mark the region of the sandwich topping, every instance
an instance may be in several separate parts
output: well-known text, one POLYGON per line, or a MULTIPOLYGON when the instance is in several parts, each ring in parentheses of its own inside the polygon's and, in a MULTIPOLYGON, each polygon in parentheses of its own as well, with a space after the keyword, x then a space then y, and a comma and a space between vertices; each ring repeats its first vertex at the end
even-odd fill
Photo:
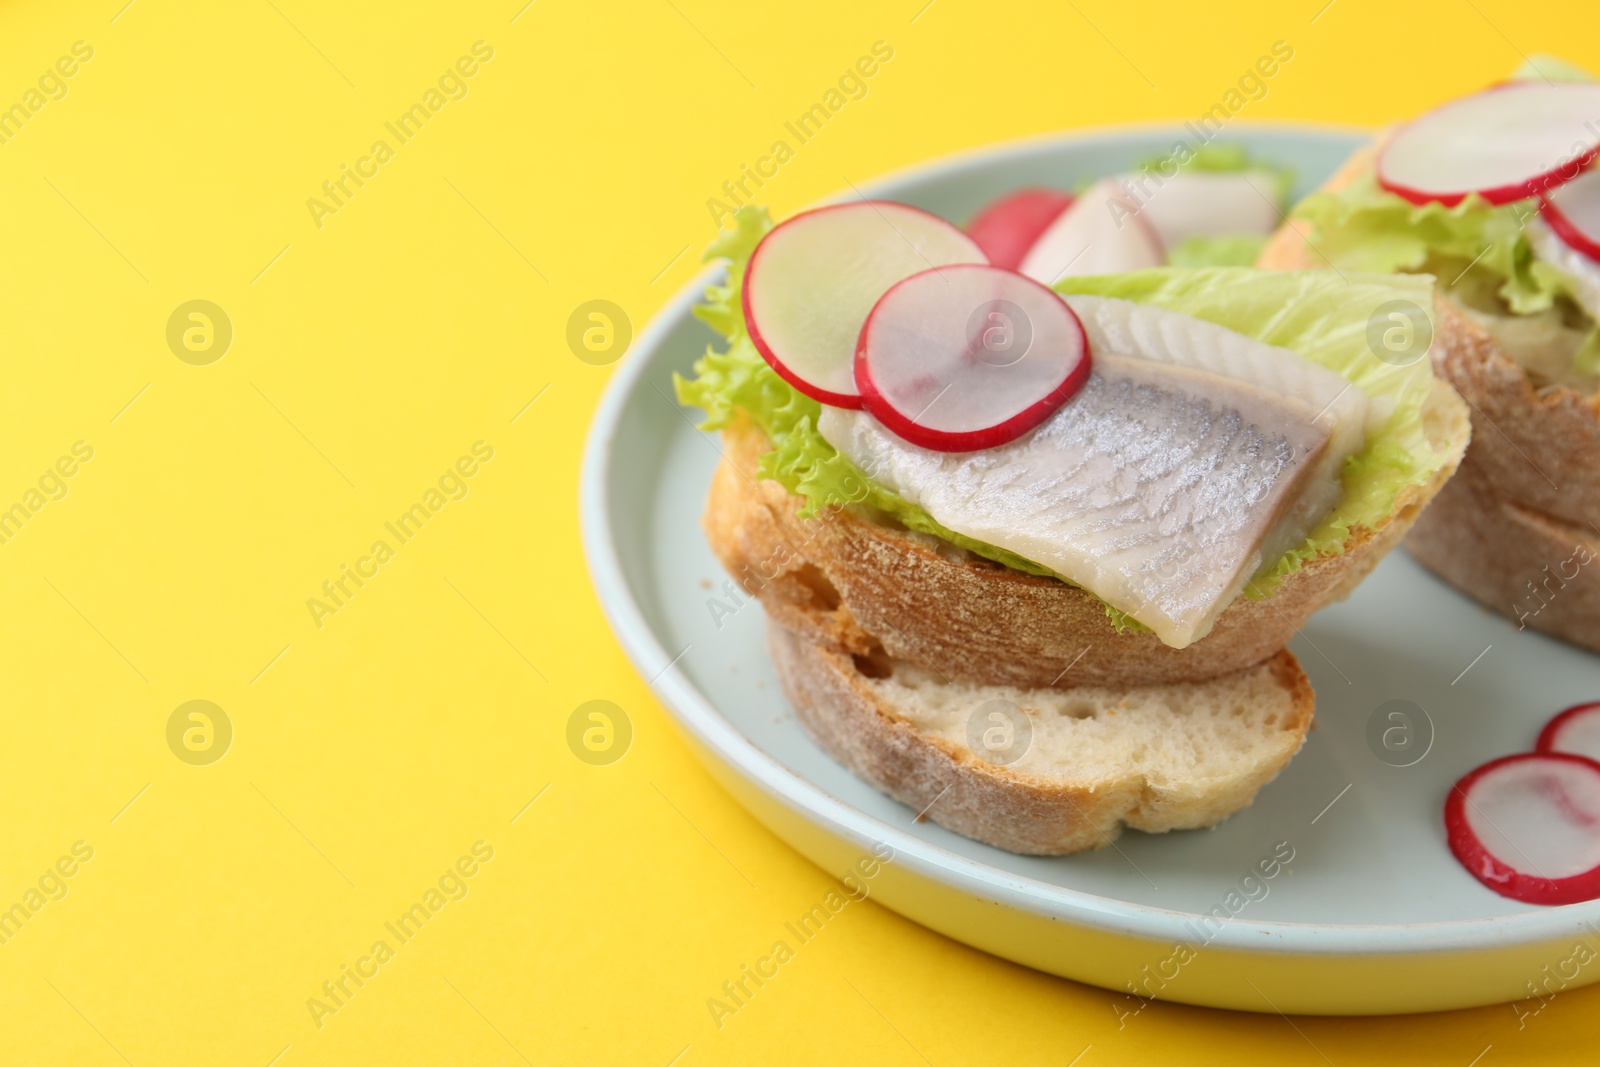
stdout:
POLYGON ((1529 240, 1537 257, 1565 274, 1570 281, 1569 295, 1592 320, 1600 321, 1600 172, 1591 167, 1577 177, 1542 197, 1539 216, 1528 223, 1529 240))
POLYGON ((1340 375, 1280 349, 1176 312, 1103 297, 1077 296, 1067 300, 1084 326, 1095 363, 1086 385, 1035 430, 1000 446, 972 453, 937 452, 909 443, 868 413, 826 408, 817 423, 823 437, 862 470, 954 531, 1041 563, 1153 630, 1165 643, 1181 649, 1204 635, 1262 565, 1297 545, 1340 499, 1342 464, 1365 444, 1369 405, 1366 394, 1340 375))
POLYGON ((861 201, 816 209, 792 217, 766 235, 752 254, 742 295, 743 312, 752 341, 770 365, 797 390, 825 404, 853 408, 861 403, 853 365, 859 332, 870 311, 891 286, 922 271, 960 263, 986 263, 982 250, 962 231, 933 214, 892 202, 861 201))
POLYGON ((1507 82, 1445 104, 1400 128, 1382 149, 1377 166, 1379 180, 1386 189, 1416 204, 1436 202, 1450 208, 1472 194, 1495 206, 1536 196, 1569 180, 1600 151, 1600 129, 1593 120, 1600 111, 1600 84, 1528 78, 1507 82))
POLYGON ((1600 176, 1594 164, 1600 149, 1600 84, 1569 71, 1552 80, 1543 73, 1547 63, 1529 66, 1513 80, 1446 104, 1397 129, 1382 145, 1373 168, 1337 190, 1314 194, 1295 208, 1295 215, 1311 224, 1310 246, 1326 260, 1343 270, 1423 272, 1437 275, 1442 289, 1542 386, 1593 391, 1600 382, 1600 176))

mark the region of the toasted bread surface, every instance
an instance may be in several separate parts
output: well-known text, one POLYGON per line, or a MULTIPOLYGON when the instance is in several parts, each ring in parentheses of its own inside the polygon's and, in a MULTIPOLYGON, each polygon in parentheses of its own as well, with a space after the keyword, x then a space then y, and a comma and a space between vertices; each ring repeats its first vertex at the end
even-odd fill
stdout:
POLYGON ((1254 666, 1200 683, 1132 687, 1024 688, 944 681, 925 669, 890 659, 879 650, 854 656, 769 620, 769 642, 780 682, 805 728, 834 758, 886 794, 957 833, 1021 854, 1056 855, 1104 847, 1126 826, 1151 833, 1208 826, 1247 806, 1300 748, 1312 721, 1315 694, 1292 653, 1280 651, 1254 666), (992 742, 984 732, 1001 729, 992 742))

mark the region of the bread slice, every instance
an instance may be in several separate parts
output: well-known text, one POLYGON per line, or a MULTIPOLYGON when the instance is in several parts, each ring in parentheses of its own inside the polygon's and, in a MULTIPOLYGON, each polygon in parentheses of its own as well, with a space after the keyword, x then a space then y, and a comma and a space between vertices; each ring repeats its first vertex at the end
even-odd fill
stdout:
MULTIPOLYGON (((1569 522, 1600 525, 1600 394, 1535 379, 1484 327, 1491 316, 1464 307, 1442 290, 1435 297, 1435 339, 1430 351, 1436 373, 1452 384, 1473 410, 1473 447, 1481 469, 1493 480, 1499 496, 1569 522)), ((1282 270, 1326 268, 1329 262, 1311 244, 1308 224, 1292 218, 1270 239, 1257 260, 1257 267, 1282 270)), ((1377 145, 1356 152, 1321 188, 1334 192, 1373 168, 1377 145)))
POLYGON ((723 430, 724 458, 713 478, 703 522, 711 546, 728 572, 781 624, 834 651, 859 655, 881 645, 890 657, 925 667, 941 677, 998 685, 1041 687, 1156 685, 1206 680, 1259 663, 1281 650, 1313 611, 1347 595, 1397 542, 1454 470, 1469 437, 1465 407, 1448 387, 1437 383, 1424 409, 1425 430, 1436 448, 1450 457, 1427 485, 1406 489, 1385 523, 1357 530, 1347 552, 1312 562, 1288 576, 1265 599, 1238 598, 1206 637, 1181 650, 1170 648, 1149 631, 1117 630, 1097 597, 1059 580, 1025 574, 960 550, 939 539, 910 531, 887 517, 854 508, 832 508, 817 518, 800 519, 801 499, 757 474, 757 461, 772 446, 763 432, 746 418, 723 430))
POLYGON ((1447 296, 1436 296, 1434 358, 1436 372, 1450 382, 1473 408, 1473 454, 1476 466, 1491 481, 1498 496, 1574 524, 1600 524, 1600 393, 1581 393, 1567 386, 1539 386, 1481 325, 1447 296))
MULTIPOLYGON (((1528 582, 1543 583, 1546 565, 1554 568, 1600 533, 1600 394, 1536 379, 1484 327, 1491 317, 1463 306, 1444 291, 1435 296, 1435 334, 1430 354, 1436 373, 1458 390, 1471 409, 1472 442, 1461 478, 1446 489, 1406 546, 1422 563, 1470 596, 1515 619, 1518 604, 1531 611, 1542 601, 1529 599, 1528 582)), ((1584 578, 1525 624, 1594 649, 1600 633, 1600 604, 1582 590, 1584 578)), ((1302 269, 1329 265, 1311 244, 1307 225, 1292 219, 1269 240, 1256 265, 1271 269, 1302 269)), ((1357 152, 1322 188, 1335 191, 1371 169, 1377 146, 1357 152)))
POLYGON ((1153 833, 1208 826, 1247 806, 1301 747, 1314 715, 1314 693, 1298 662, 1286 649, 1253 666, 1200 683, 1130 687, 1022 688, 942 680, 923 668, 887 657, 880 648, 855 657, 769 620, 769 645, 781 684, 805 728, 833 757, 886 794, 954 832, 1018 853, 1056 856, 1111 844, 1124 826, 1153 833), (1032 735, 1012 731, 1005 765, 978 758, 968 730, 981 740, 996 707, 1014 707, 1026 715, 1032 735))
POLYGON ((1501 498, 1496 491, 1497 477, 1480 462, 1480 450, 1474 445, 1457 476, 1441 492, 1406 540, 1406 548, 1425 566, 1478 601, 1518 623, 1519 628, 1533 628, 1600 652, 1600 532, 1589 526, 1566 523, 1501 498))

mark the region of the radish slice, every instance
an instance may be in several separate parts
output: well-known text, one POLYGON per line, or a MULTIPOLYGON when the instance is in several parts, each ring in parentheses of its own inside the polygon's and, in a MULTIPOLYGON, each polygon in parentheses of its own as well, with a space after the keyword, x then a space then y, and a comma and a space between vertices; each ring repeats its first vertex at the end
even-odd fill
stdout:
POLYGON ((1445 104, 1403 126, 1382 149, 1376 168, 1380 185, 1416 204, 1435 202, 1452 207, 1474 191, 1492 204, 1502 204, 1539 194, 1573 179, 1600 149, 1600 83, 1559 82, 1554 84, 1532 80, 1505 83, 1445 104))
POLYGON ((1592 259, 1600 261, 1600 171, 1589 169, 1578 177, 1542 197, 1541 216, 1555 234, 1568 246, 1592 259))
POLYGON ((1191 238, 1240 234, 1270 234, 1284 220, 1278 176, 1261 170, 1220 173, 1189 170, 1164 180, 1145 194, 1139 216, 1149 223, 1167 251, 1191 238))
POLYGON ((1536 746, 1538 753, 1569 753, 1600 761, 1600 702, 1577 705, 1565 710, 1553 718, 1540 733, 1536 746))
POLYGON ((886 201, 861 201, 812 210, 795 216, 771 230, 756 247, 747 268, 742 300, 748 331, 757 349, 778 374, 803 393, 823 403, 848 408, 860 407, 852 366, 857 338, 873 305, 897 281, 929 268, 958 263, 986 263, 982 249, 958 228, 922 210, 886 201))
POLYGON ((1568 904, 1600 897, 1600 762, 1566 752, 1510 755, 1482 765, 1457 782, 1447 799, 1444 813, 1449 845, 1455 856, 1480 882, 1503 896, 1534 904, 1568 904))
POLYGON ((987 205, 967 226, 967 231, 994 265, 1011 269, 1019 267, 1027 252, 1037 239, 1074 200, 1071 194, 1043 188, 1029 188, 1008 195, 987 205))
POLYGON ((1040 236, 1019 266, 1021 272, 1049 286, 1064 277, 1116 273, 1163 265, 1166 253, 1158 236, 1115 180, 1105 179, 1094 184, 1073 202, 1040 236))
POLYGON ((942 452, 971 451, 1007 443, 1037 426, 1083 386, 1092 363, 1082 325, 1066 302, 1041 284, 1018 273, 986 265, 958 265, 921 272, 893 286, 874 307, 861 332, 855 360, 855 378, 866 410, 907 442, 942 452))

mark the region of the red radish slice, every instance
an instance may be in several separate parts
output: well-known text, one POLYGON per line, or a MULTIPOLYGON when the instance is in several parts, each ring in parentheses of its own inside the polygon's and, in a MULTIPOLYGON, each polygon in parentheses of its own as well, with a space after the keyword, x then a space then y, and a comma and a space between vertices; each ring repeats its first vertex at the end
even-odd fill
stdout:
POLYGON ((1435 202, 1452 207, 1474 191, 1494 205, 1537 195, 1573 179, 1600 149, 1600 83, 1527 81, 1504 83, 1445 104, 1403 126, 1382 149, 1376 166, 1380 185, 1416 204, 1435 202))
POLYGON ((1060 296, 1020 273, 986 265, 959 265, 928 270, 896 284, 878 301, 861 332, 855 362, 855 376, 866 410, 905 441, 940 452, 964 452, 1005 444, 1037 426, 1072 396, 1088 378, 1091 362, 1086 336, 1076 315, 1060 296))
POLYGON ((1541 216, 1552 231, 1565 243, 1577 251, 1600 262, 1600 171, 1590 168, 1578 177, 1542 197, 1541 216))
POLYGON ((1166 254, 1159 238, 1115 179, 1104 179, 1083 192, 1044 232, 1029 251, 1018 269, 1048 286, 1064 277, 1116 273, 1162 265, 1166 254))
POLYGON ((991 203, 972 219, 966 230, 994 265, 1011 269, 1019 267, 1027 252, 1037 239, 1073 201, 1072 194, 1043 188, 1029 188, 1010 194, 991 203))
POLYGON ((1600 702, 1577 705, 1565 710, 1553 718, 1540 733, 1536 746, 1538 753, 1569 753, 1600 761, 1600 702))
POLYGON ((1534 904, 1566 904, 1600 898, 1600 762, 1564 752, 1509 755, 1482 765, 1457 782, 1446 801, 1444 816, 1450 848, 1460 863, 1482 883, 1503 896, 1534 904))
POLYGON ((886 201, 860 201, 817 209, 794 216, 770 231, 757 246, 747 267, 742 299, 747 328, 757 349, 778 374, 803 393, 823 403, 846 408, 861 407, 853 372, 854 351, 863 324, 877 300, 897 281, 929 268, 959 263, 986 263, 982 250, 960 229, 922 210, 886 201))

